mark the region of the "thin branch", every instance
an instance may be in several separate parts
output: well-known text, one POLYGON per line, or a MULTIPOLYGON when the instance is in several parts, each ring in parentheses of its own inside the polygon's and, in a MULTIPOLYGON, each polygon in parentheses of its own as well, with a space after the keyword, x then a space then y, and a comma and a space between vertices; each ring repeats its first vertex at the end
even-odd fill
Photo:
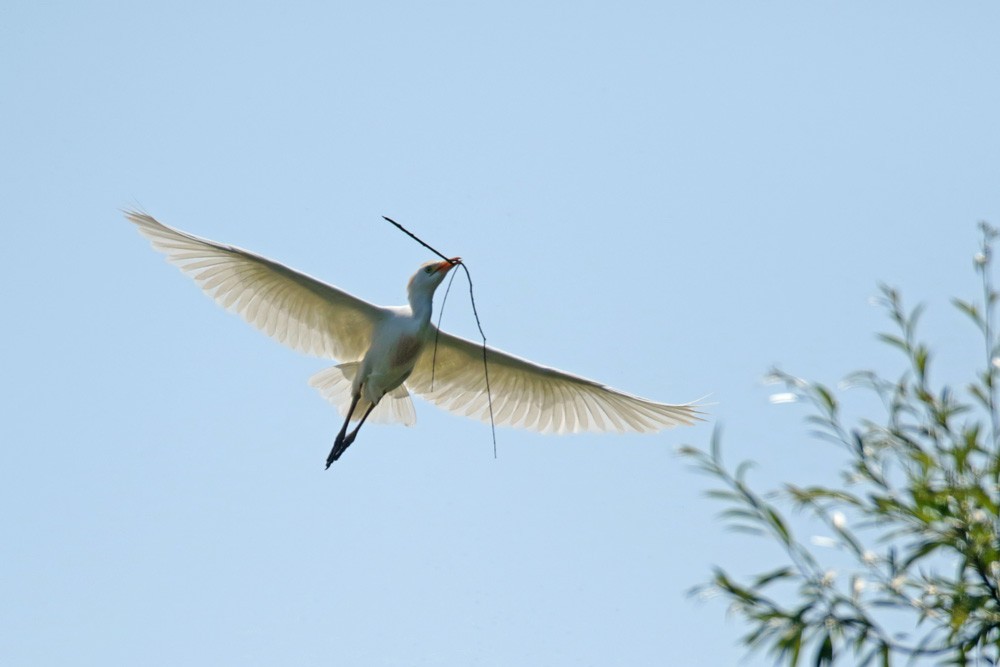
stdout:
MULTIPOLYGON (((458 264, 462 267, 466 274, 469 285, 470 298, 474 316, 482 341, 482 352, 485 382, 486 386, 493 444, 494 458, 497 459, 497 448, 495 424, 487 359, 487 350, 486 339, 477 310, 474 296, 471 275, 465 263, 459 260, 449 258, 425 242, 394 220, 386 216, 381 216, 387 221, 429 250, 454 266, 458 264)), ((435 338, 435 357, 436 351, 437 338, 435 338)), ((443 316, 443 304, 441 313, 443 316)), ((450 282, 448 288, 450 291, 450 282)))
POLYGON ((991 276, 991 269, 993 250, 992 246, 993 240, 997 235, 997 231, 984 222, 980 225, 983 236, 980 254, 975 258, 977 271, 981 274, 984 303, 983 320, 984 335, 986 351, 987 395, 991 420, 992 440, 995 454, 1000 456, 1000 416, 997 409, 997 393, 998 369, 994 362, 997 352, 994 337, 994 325, 996 293, 993 288, 991 276))

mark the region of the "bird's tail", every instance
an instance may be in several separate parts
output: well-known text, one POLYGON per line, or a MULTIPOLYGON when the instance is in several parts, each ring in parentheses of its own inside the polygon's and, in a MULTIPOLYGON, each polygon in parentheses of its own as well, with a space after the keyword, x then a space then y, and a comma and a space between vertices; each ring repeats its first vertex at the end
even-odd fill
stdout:
MULTIPOLYGON (((362 362, 358 361, 340 364, 320 371, 310 378, 309 384, 318 390, 323 397, 337 408, 341 416, 345 416, 351 404, 351 392, 353 381, 362 362)), ((385 395, 372 412, 367 421, 373 423, 391 424, 400 423, 406 426, 411 426, 416 423, 415 410, 408 392, 403 384, 385 395)), ((358 421, 371 404, 362 397, 352 415, 352 421, 358 421)))

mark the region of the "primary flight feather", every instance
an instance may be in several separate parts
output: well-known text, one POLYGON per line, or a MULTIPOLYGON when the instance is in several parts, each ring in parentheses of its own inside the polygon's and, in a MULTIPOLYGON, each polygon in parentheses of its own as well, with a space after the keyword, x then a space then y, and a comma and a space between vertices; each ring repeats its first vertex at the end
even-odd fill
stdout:
MULTIPOLYGON (((434 290, 460 259, 430 262, 420 267, 407 284, 408 306, 380 307, 250 251, 208 240, 168 227, 145 213, 128 211, 125 216, 174 264, 194 279, 209 296, 276 340, 302 352, 343 362, 311 377, 310 384, 339 409, 345 420, 327 460, 327 468, 351 445, 364 421, 413 424, 416 417, 409 394, 410 390, 449 412, 490 421, 482 345, 440 331, 430 322, 434 290), (358 425, 348 433, 351 421, 358 425), (437 332, 436 353, 432 343, 437 332)), ((594 432, 652 432, 701 420, 695 405, 658 403, 610 388, 603 384, 486 347, 494 423, 547 433, 594 432)))

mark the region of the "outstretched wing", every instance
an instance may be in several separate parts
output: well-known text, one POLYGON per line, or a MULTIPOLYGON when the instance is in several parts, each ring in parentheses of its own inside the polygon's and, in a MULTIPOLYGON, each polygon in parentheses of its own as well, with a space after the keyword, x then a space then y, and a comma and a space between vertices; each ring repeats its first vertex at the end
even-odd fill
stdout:
POLYGON ((226 309, 238 313, 248 322, 276 340, 304 353, 347 361, 359 360, 367 350, 375 323, 384 316, 386 311, 325 283, 249 251, 200 238, 164 225, 148 214, 126 210, 126 216, 152 242, 152 246, 166 255, 168 260, 194 279, 205 292, 226 309))
MULTIPOLYGON (((679 425, 689 425, 701 420, 697 406, 690 404, 675 405, 658 403, 613 389, 594 381, 531 362, 487 346, 486 353, 495 424, 524 428, 544 433, 605 432, 653 432, 679 425)), ((435 356, 433 338, 427 344, 406 384, 414 392, 449 412, 488 421, 490 417, 481 345, 440 331, 435 356)))

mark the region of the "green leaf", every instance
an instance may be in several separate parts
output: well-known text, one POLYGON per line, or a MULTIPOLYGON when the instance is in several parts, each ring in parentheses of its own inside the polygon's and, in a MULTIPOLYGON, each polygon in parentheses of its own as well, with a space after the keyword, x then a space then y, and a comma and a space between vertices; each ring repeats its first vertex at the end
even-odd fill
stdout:
POLYGON ((829 413, 835 413, 837 409, 837 403, 831 392, 824 386, 820 384, 814 384, 814 390, 819 397, 823 405, 829 413))
POLYGON ((925 309, 925 304, 918 304, 911 312, 906 322, 905 332, 908 338, 912 336, 916 328, 917 324, 925 309))
POLYGON ((741 481, 745 478, 747 472, 755 466, 755 462, 747 460, 740 463, 737 467, 733 476, 736 480, 741 481))
POLYGON ((726 527, 729 530, 736 533, 740 533, 755 536, 761 536, 765 534, 763 530, 758 527, 742 524, 732 524, 726 527))
POLYGON ((753 588, 758 589, 765 587, 772 582, 796 576, 794 570, 789 567, 782 567, 775 570, 762 574, 755 578, 753 584, 753 588))
POLYGON ((814 664, 817 667, 821 667, 824 665, 832 665, 834 657, 834 649, 831 635, 827 633, 817 652, 814 664))
POLYGON ((788 665, 795 667, 798 663, 800 656, 802 645, 803 635, 803 628, 801 624, 795 624, 781 641, 780 646, 782 654, 790 653, 788 665))
POLYGON ((767 511, 770 522, 786 545, 791 543, 791 537, 786 525, 782 518, 774 509, 769 507, 767 511))
POLYGON ((957 298, 953 298, 952 303, 956 308, 970 317, 978 326, 982 327, 985 323, 977 307, 973 304, 957 298))
POLYGON ((719 513, 719 517, 727 521, 746 520, 752 523, 754 522, 758 522, 762 519, 757 513, 750 510, 739 508, 732 508, 719 513))
POLYGON ((737 494, 731 491, 720 489, 708 490, 704 495, 713 499, 734 502, 739 501, 741 497, 737 494))
POLYGON ((968 385, 968 390, 977 401, 986 409, 990 409, 990 400, 987 395, 979 385, 972 384, 968 385))
POLYGON ((949 545, 939 540, 933 539, 920 542, 912 549, 899 566, 901 570, 905 571, 918 561, 937 550, 949 545))
POLYGON ((918 345, 913 352, 913 361, 920 377, 925 377, 927 374, 927 367, 930 356, 929 350, 924 345, 918 345))
POLYGON ((895 347, 905 352, 909 352, 909 346, 903 339, 895 335, 884 333, 877 334, 878 339, 885 343, 895 347))

